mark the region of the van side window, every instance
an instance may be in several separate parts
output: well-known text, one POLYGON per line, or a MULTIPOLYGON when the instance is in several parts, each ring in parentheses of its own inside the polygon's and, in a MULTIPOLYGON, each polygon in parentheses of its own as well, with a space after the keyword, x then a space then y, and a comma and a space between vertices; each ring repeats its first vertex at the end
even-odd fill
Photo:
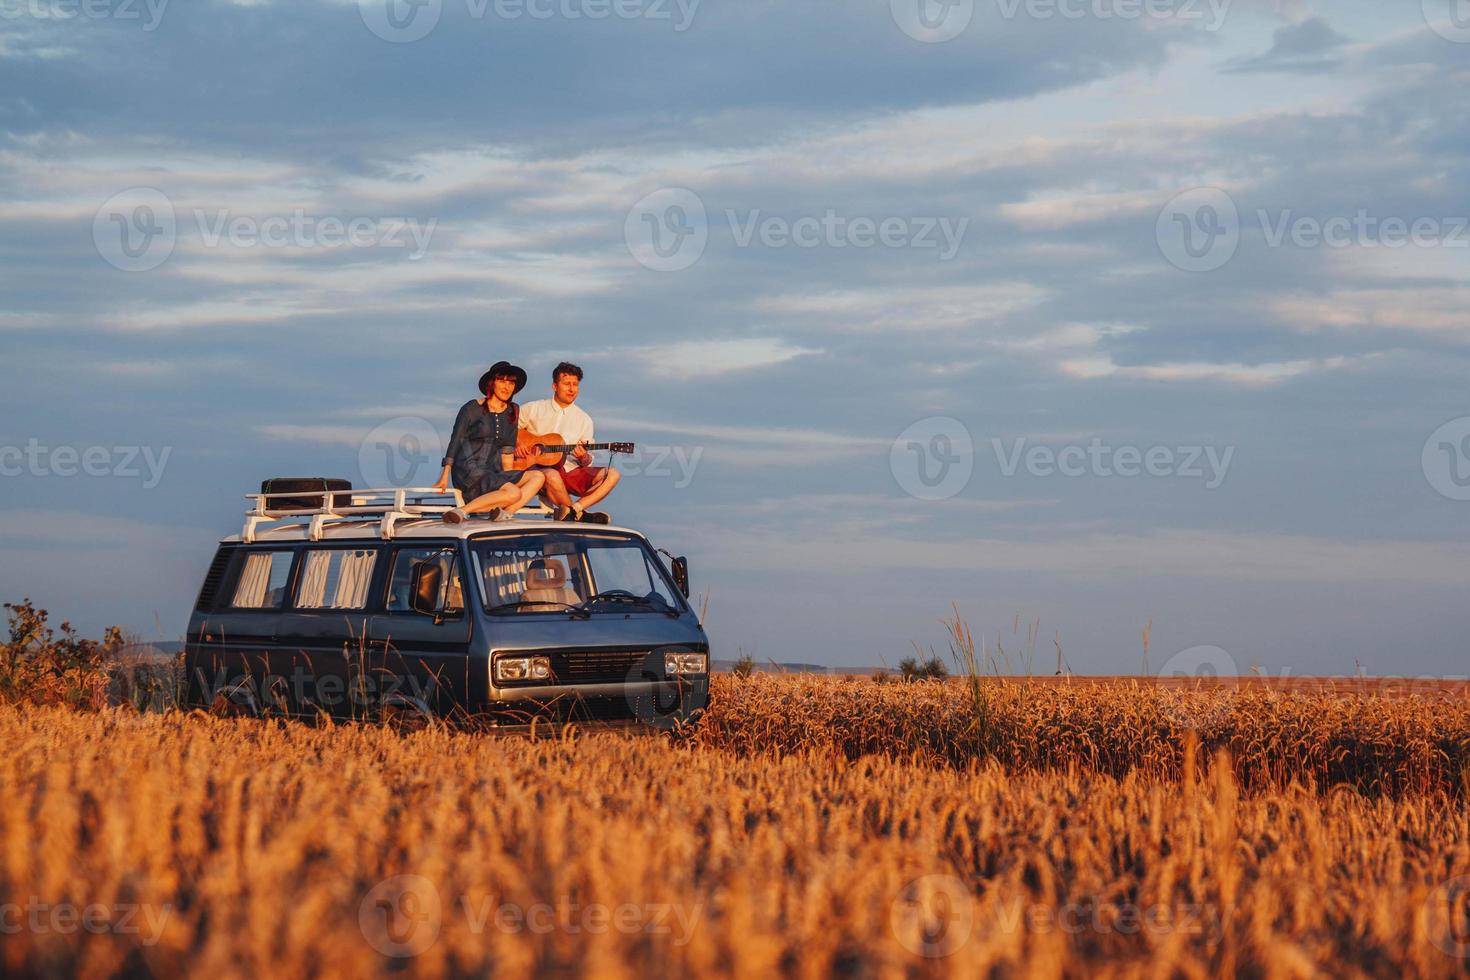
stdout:
POLYGON ((295 596, 295 606, 299 609, 360 609, 365 608, 377 555, 376 550, 315 549, 306 552, 295 596))
POLYGON ((464 606, 463 593, 457 553, 452 549, 442 547, 400 548, 395 552, 386 609, 390 612, 411 612, 412 579, 415 567, 427 561, 440 562, 446 570, 444 592, 441 596, 445 609, 450 612, 462 610, 464 606))
POLYGON ((294 552, 290 550, 273 551, 248 551, 239 556, 240 566, 230 607, 240 609, 279 609, 282 605, 286 594, 294 552))

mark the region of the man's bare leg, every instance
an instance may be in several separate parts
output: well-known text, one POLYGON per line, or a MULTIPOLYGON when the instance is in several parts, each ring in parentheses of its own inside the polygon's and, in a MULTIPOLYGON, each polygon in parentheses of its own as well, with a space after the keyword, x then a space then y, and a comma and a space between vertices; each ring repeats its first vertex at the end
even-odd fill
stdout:
POLYGON ((580 498, 575 506, 578 511, 585 512, 607 497, 620 481, 620 472, 607 466, 598 481, 588 493, 580 498))
POLYGON ((544 475, 545 483, 540 495, 543 500, 558 511, 572 506, 572 497, 565 484, 561 470, 554 468, 545 468, 537 471, 544 475))

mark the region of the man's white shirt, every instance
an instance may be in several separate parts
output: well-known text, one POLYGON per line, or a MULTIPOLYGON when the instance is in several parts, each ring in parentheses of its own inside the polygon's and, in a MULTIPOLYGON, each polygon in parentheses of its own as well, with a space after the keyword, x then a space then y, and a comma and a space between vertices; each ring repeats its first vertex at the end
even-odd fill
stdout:
POLYGON ((528 403, 520 408, 519 428, 528 429, 533 435, 557 434, 563 437, 567 445, 574 445, 579 442, 594 442, 594 424, 590 416, 575 403, 564 408, 554 399, 543 399, 528 403))

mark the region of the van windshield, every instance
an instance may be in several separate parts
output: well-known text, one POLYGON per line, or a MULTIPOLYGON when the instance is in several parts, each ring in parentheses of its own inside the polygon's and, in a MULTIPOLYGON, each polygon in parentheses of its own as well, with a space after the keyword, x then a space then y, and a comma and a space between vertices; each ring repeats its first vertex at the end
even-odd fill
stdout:
POLYGON ((671 585, 657 557, 640 540, 618 536, 535 532, 475 539, 470 544, 482 598, 487 611, 497 614, 574 612, 585 614, 611 611, 673 614, 680 610, 671 585))

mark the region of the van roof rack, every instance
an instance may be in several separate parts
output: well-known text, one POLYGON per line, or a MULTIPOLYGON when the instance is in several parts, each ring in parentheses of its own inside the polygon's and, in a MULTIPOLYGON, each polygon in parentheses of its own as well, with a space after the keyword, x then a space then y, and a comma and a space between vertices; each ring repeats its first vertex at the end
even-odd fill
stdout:
MULTIPOLYGON (((253 503, 247 512, 240 536, 243 543, 253 543, 262 525, 308 521, 308 540, 319 541, 328 524, 376 521, 376 533, 385 540, 393 539, 397 521, 439 517, 450 509, 464 506, 463 494, 457 489, 439 490, 431 488, 392 488, 247 494, 245 498, 253 503), (343 506, 342 498, 346 498, 351 502, 343 506)), ((521 509, 517 514, 551 516, 551 510, 543 505, 521 509)))

